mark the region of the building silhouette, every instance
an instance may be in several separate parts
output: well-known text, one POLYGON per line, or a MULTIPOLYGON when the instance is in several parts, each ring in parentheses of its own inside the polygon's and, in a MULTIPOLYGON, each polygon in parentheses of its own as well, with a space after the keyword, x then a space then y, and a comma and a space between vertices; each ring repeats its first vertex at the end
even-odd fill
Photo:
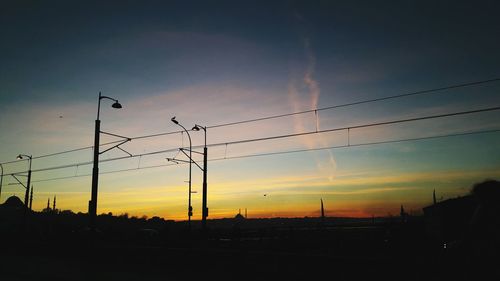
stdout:
POLYGON ((238 221, 245 220, 245 218, 241 213, 241 209, 239 209, 239 213, 233 218, 238 221))
POLYGON ((425 224, 426 224, 426 231, 429 236, 440 241, 452 241, 460 238, 466 228, 467 229, 475 210, 477 206, 477 203, 473 196, 469 195, 465 196, 444 200, 423 208, 425 224))

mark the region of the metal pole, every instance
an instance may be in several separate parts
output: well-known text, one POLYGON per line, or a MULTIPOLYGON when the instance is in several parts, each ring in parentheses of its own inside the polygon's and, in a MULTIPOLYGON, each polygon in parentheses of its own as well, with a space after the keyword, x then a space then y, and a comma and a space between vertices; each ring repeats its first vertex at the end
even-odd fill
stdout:
MULTIPOLYGON (((99 168, 98 166, 99 162, 99 158, 100 132, 100 121, 99 117, 100 113, 100 105, 101 99, 108 99, 114 101, 112 107, 118 109, 123 107, 119 104, 117 100, 113 98, 101 95, 101 92, 99 92, 98 103, 97 117, 95 121, 95 131, 93 163, 92 178, 92 182, 91 199, 89 202, 89 222, 91 232, 96 230, 97 205, 98 187, 99 168)), ((104 152, 108 150, 102 151, 104 152)))
POLYGON ((192 144, 190 136, 187 130, 184 128, 188 136, 190 144, 190 152, 189 156, 190 160, 189 167, 189 187, 188 206, 189 204, 188 211, 188 228, 190 231, 191 227, 191 217, 193 214, 193 209, 191 203, 191 196, 192 190, 191 192, 192 182, 192 144))
POLYGON ((31 192, 30 197, 29 206, 30 212, 32 209, 33 195, 33 186, 31 186, 31 192))
POLYGON ((188 137, 189 141, 189 180, 188 201, 188 229, 191 230, 191 218, 193 209, 191 205, 191 196, 192 190, 191 192, 192 172, 192 161, 193 163, 192 156, 192 141, 189 133, 187 129, 176 120, 175 121, 175 116, 170 120, 174 123, 182 128, 186 133, 188 137))
MULTIPOLYGON (((3 166, 0 162, 1 175, 0 182, 0 199, 1 199, 1 195, 3 180, 3 178, 4 174, 3 176, 4 170, 3 171, 3 166)), ((1 203, 1 200, 0 201, 1 203)))
POLYGON ((206 127, 203 127, 205 135, 204 154, 203 182, 202 201, 202 226, 203 230, 206 230, 206 220, 208 216, 207 197, 207 151, 208 151, 206 142, 207 136, 206 127))
POLYGON ((89 222, 91 231, 95 231, 96 227, 95 223, 96 223, 97 204, 98 186, 98 182, 99 170, 98 166, 99 158, 99 153, 100 131, 100 125, 99 114, 100 108, 101 92, 99 92, 98 109, 97 114, 97 118, 95 121, 95 129, 94 150, 93 161, 92 180, 91 199, 89 203, 89 222))
POLYGON ((32 170, 31 172, 32 162, 32 156, 28 156, 29 158, 29 167, 27 179, 27 183, 25 197, 25 205, 27 209, 29 206, 29 196, 31 181, 31 176, 32 170))
POLYGON ((98 164, 99 158, 99 142, 100 134, 99 136, 100 128, 100 120, 95 120, 95 132, 94 149, 93 166, 92 177, 92 181, 91 200, 89 206, 90 224, 90 228, 93 232, 95 229, 95 224, 97 209, 98 182, 99 170, 98 164))

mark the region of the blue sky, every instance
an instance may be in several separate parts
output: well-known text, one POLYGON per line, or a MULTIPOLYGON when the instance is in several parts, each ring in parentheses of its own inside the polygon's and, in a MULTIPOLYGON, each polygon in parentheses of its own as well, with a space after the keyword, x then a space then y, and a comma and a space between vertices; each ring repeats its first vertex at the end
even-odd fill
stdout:
MULTIPOLYGON (((169 120, 174 115, 189 128, 193 124, 211 125, 317 108, 356 101, 500 77, 498 4, 494 1, 467 2, 457 1, 400 1, 377 3, 350 1, 217 1, 208 3, 201 1, 78 1, 70 3, 63 1, 9 1, 1 3, 0 86, 0 163, 11 161, 19 153, 38 155, 92 145, 98 91, 120 100, 124 108, 115 112, 104 100, 101 116, 103 130, 130 137, 178 130, 169 120)), ((214 162, 210 165, 211 207, 215 217, 230 216, 246 206, 259 216, 304 216, 317 212, 319 198, 328 196, 329 215, 368 215, 368 209, 379 215, 397 211, 401 202, 416 210, 425 205, 431 186, 439 187, 449 197, 465 193, 470 184, 487 177, 497 179, 500 173, 498 132, 444 139, 381 145, 214 162), (278 190, 274 204, 262 203, 261 193, 278 190), (345 188, 351 188, 353 192, 339 195, 345 188), (438 180, 441 173, 446 174, 446 182, 438 180), (377 192, 362 192, 377 187, 377 192)), ((186 166, 145 169, 101 176, 99 211, 127 212, 183 219, 186 206, 186 166)), ((325 129, 500 105, 500 82, 319 112, 319 128, 325 129)), ((497 111, 472 115, 353 130, 350 137, 354 143, 401 139, 499 128, 497 111)), ((315 115, 304 115, 209 130, 208 143, 214 143, 314 130, 316 123, 315 115)), ((209 155, 219 157, 340 145, 346 140, 345 131, 298 138, 213 148, 209 155)), ((33 205, 43 208, 48 195, 57 194, 62 208, 85 211, 90 194, 90 177, 83 177, 35 183, 39 198, 33 205)), ((185 136, 172 136, 131 142, 123 147, 134 154, 178 147, 187 143, 185 136)), ((101 171, 166 164, 164 158, 176 155, 166 154, 101 164, 101 171)), ((32 161, 35 169, 91 160, 91 149, 77 153, 32 161)), ((34 174, 34 180, 89 173, 90 165, 34 174)), ((23 162, 5 165, 6 171, 14 172, 26 169, 23 162)), ((23 191, 18 186, 6 185, 4 194, 17 194, 23 191)), ((103 155, 101 159, 125 155, 118 150, 103 155)), ((202 133, 193 134, 194 144, 202 144, 202 133)), ((200 185, 201 175, 198 170, 192 183, 200 185)), ((197 194, 195 212, 200 209, 197 194)))

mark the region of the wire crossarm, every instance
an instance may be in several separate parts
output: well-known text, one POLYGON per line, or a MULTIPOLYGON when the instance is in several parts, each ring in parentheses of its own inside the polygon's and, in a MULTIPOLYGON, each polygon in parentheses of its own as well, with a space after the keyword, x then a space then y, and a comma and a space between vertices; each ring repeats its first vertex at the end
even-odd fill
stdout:
MULTIPOLYGON (((194 163, 201 171, 205 171, 204 170, 196 161, 189 157, 189 155, 184 151, 187 150, 189 151, 189 149, 179 148, 179 152, 180 150, 187 158, 191 160, 191 163, 194 163)), ((186 160, 179 159, 174 157, 175 158, 167 158, 166 157, 167 161, 173 162, 177 164, 179 164, 179 162, 186 163, 190 163, 190 161, 186 160)), ((204 154, 199 152, 193 151, 190 152, 195 152, 203 155, 204 154)))
MULTIPOLYGON (((20 184, 26 189, 27 189, 27 186, 20 181, 16 176, 15 174, 11 174, 11 175, 15 180, 16 178, 16 181, 20 184)), ((18 176, 26 176, 24 175, 19 175, 18 173, 18 176)))
POLYGON ((100 131, 100 133, 116 137, 124 139, 121 142, 101 152, 99 152, 99 155, 111 150, 115 148, 117 148, 132 157, 133 155, 120 147, 119 146, 127 142, 131 141, 131 138, 126 137, 119 135, 106 132, 102 131, 100 131))

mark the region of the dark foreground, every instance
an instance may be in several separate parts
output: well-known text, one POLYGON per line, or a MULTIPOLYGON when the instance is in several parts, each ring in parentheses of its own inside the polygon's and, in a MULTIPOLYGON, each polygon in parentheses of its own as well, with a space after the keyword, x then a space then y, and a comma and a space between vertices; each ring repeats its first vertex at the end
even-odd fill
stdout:
POLYGON ((453 245, 445 245, 426 235, 424 222, 421 218, 406 222, 385 222, 375 223, 359 222, 339 224, 320 224, 316 221, 297 222, 288 220, 235 222, 230 220, 212 223, 208 233, 202 232, 198 225, 193 226, 192 231, 188 231, 185 225, 173 223, 161 231, 147 229, 131 232, 118 232, 110 229, 97 233, 54 230, 49 234, 41 235, 19 233, 3 238, 0 258, 1 280, 311 280, 317 278, 326 278, 330 280, 498 280, 498 261, 479 258, 469 251, 453 245))

